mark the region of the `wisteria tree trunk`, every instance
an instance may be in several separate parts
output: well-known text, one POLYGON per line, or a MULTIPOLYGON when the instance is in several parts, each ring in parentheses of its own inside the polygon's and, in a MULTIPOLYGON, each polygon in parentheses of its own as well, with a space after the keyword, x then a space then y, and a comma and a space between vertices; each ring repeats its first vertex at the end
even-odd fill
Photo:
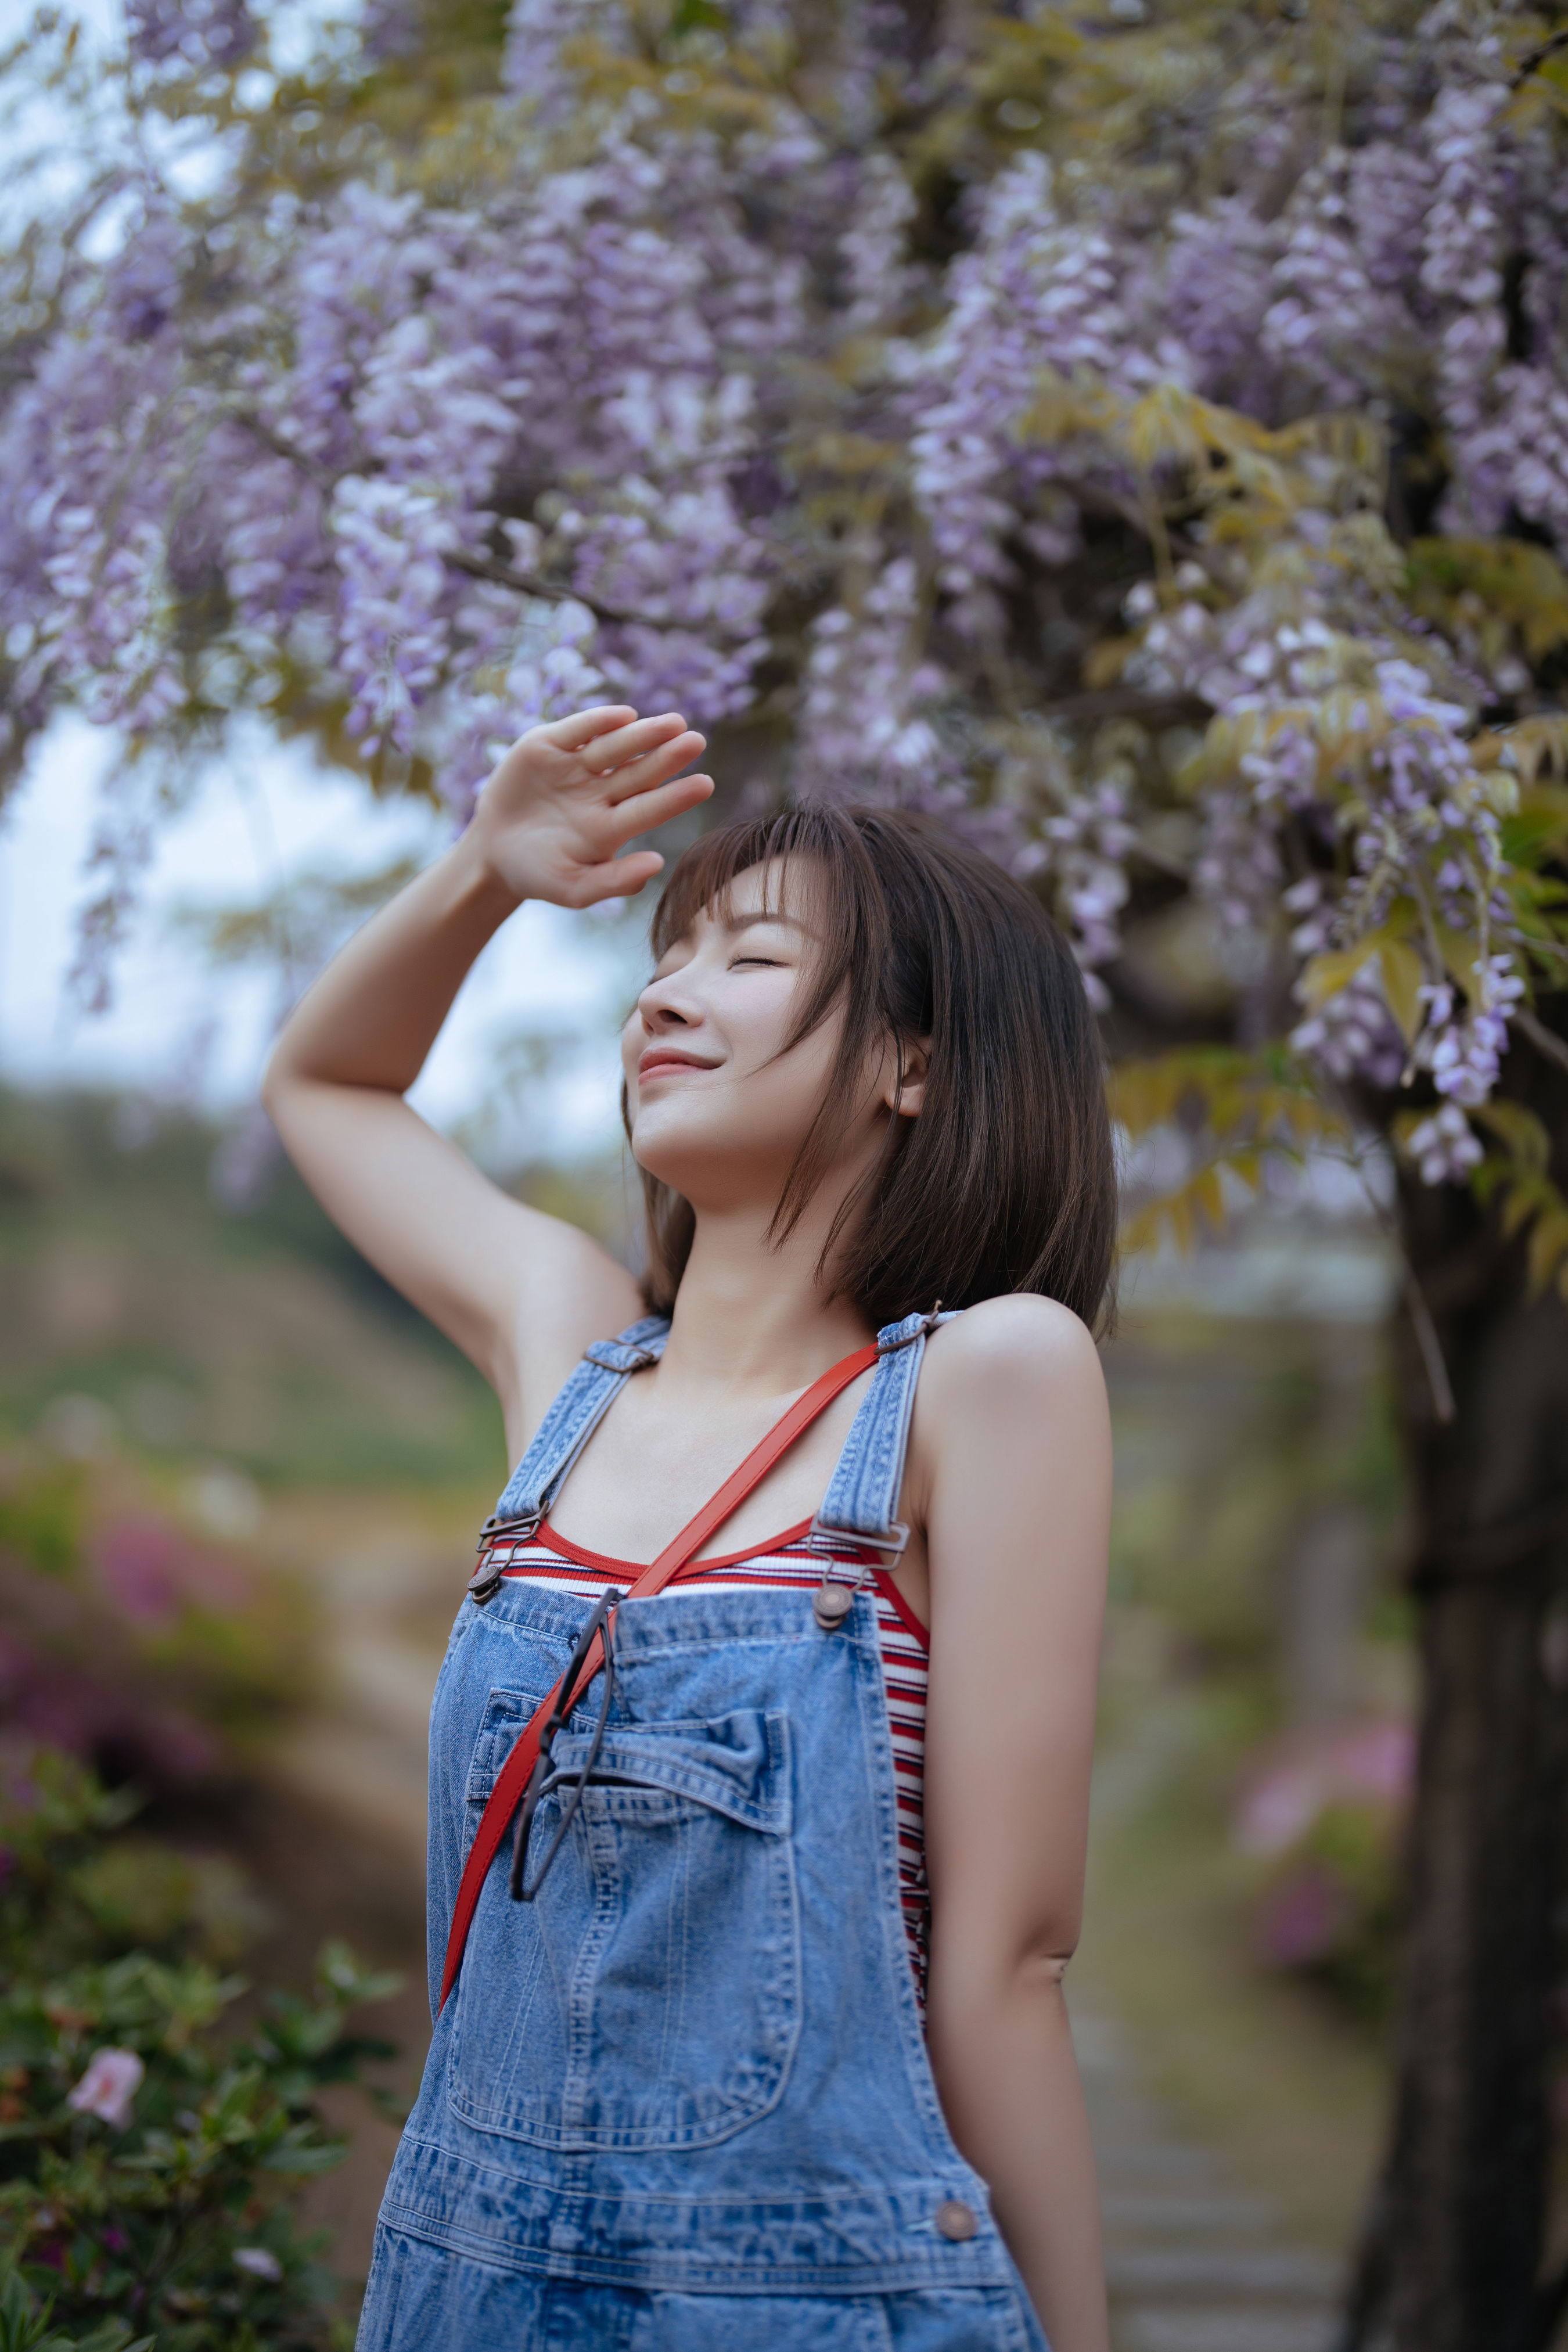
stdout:
MULTIPOLYGON (((1565 2299, 1541 2273, 1551 2134, 1549 2113, 1568 1771, 1568 1309, 1555 1293, 1531 1297, 1523 1251, 1460 1192, 1408 1187, 1401 1209, 1407 1252, 1442 1347, 1457 1408, 1451 1424, 1439 1422, 1412 1326, 1403 1328, 1400 1399, 1415 1512, 1413 1570, 1424 1678, 1417 1792, 1410 1841, 1407 1934, 1392 2145, 1353 2294, 1349 2344, 1393 2343, 1399 2352, 1546 2352, 1565 2299)), ((1558 1173, 1568 1162, 1568 1074, 1521 1045, 1510 1057, 1507 1091, 1530 1102, 1552 1134, 1558 1173)))

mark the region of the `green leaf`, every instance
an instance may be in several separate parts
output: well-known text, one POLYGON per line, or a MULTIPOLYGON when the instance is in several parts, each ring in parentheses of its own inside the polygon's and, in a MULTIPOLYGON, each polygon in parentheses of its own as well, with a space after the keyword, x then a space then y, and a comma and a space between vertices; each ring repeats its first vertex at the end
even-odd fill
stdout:
POLYGON ((1549 551, 1517 539, 1426 538, 1415 541, 1409 550, 1410 593, 1415 610, 1451 626, 1459 598, 1477 599, 1518 630, 1527 654, 1534 661, 1568 642, 1568 578, 1549 551))
POLYGON ((1557 1210, 1539 1216, 1531 1232, 1527 1258, 1529 1278, 1532 1291, 1538 1293, 1545 1288, 1568 1261, 1568 1203, 1563 1203, 1557 1210))
POLYGON ((283 2147, 259 2158, 257 2169, 280 2174, 302 2176, 321 2173, 333 2168, 342 2162, 347 2152, 345 2144, 283 2147))
POLYGON ((1550 1163, 1551 1143, 1549 1133, 1537 1114, 1525 1106, 1504 1097, 1496 1097, 1474 1108, 1470 1115, 1474 1120, 1498 1137, 1520 1168, 1543 1177, 1550 1163))
POLYGON ((1302 1000, 1314 1011, 1340 992, 1381 950, 1377 935, 1370 934, 1348 949, 1323 951, 1310 958, 1302 971, 1299 985, 1302 1000))
POLYGON ((1418 952, 1405 942, 1386 940, 1379 950, 1384 995, 1407 1046, 1413 1045, 1421 1024, 1422 1012, 1419 992, 1426 978, 1424 963, 1418 952))

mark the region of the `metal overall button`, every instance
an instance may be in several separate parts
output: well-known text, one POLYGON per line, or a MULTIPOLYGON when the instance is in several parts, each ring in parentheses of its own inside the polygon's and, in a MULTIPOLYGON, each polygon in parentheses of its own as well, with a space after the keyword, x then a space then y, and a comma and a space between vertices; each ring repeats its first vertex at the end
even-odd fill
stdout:
POLYGON ((967 2242, 974 2238, 978 2230, 978 2218, 973 2209, 964 2200, 953 2199, 943 2201, 938 2208, 934 2216, 934 2225, 937 2231, 944 2240, 956 2243, 967 2242))
POLYGON ((831 1633, 839 1629, 852 1612, 856 1595, 856 1587, 825 1578, 813 1596, 813 1610, 817 1622, 824 1631, 831 1633))

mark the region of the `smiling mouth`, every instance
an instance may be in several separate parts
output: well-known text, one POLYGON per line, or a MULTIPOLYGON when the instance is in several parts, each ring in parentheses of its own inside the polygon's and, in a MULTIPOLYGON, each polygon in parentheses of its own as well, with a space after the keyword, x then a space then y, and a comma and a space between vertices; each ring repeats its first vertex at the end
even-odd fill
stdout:
POLYGON ((639 1060, 637 1074, 640 1082, 659 1075, 668 1074, 679 1070, 710 1070, 715 1066, 694 1057, 666 1051, 649 1055, 639 1060))

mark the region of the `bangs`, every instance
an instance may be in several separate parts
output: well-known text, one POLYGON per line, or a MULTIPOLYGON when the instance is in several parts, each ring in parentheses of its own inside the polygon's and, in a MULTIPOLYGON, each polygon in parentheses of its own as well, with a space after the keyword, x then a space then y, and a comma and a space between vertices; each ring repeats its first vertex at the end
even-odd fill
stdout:
MULTIPOLYGON (((817 1027, 847 990, 854 998, 856 972, 866 967, 868 948, 878 961, 885 944, 886 904, 872 861, 855 824, 837 809, 806 805, 731 825, 700 838, 676 864, 650 923, 650 945, 656 961, 692 931, 704 912, 724 924, 733 919, 734 885, 742 875, 763 869, 764 912, 800 911, 814 936, 813 970, 805 1002, 784 1050, 788 1051, 817 1027)), ((861 1033, 865 1009, 851 1005, 849 1029, 861 1033)))

